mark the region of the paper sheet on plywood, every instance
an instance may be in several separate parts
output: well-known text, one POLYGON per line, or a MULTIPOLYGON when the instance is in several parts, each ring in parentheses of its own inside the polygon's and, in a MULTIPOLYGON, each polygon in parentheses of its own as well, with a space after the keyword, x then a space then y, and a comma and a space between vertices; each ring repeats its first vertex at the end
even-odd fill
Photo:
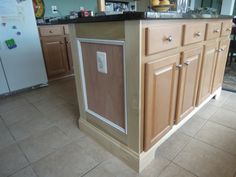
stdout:
POLYGON ((17 3, 16 0, 0 0, 0 16, 17 16, 17 6, 16 8, 17 3))

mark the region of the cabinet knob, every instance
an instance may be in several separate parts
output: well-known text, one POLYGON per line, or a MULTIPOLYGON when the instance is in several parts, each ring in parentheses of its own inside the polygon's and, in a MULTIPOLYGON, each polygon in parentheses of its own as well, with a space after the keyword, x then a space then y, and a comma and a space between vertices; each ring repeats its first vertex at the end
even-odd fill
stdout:
POLYGON ((179 65, 176 65, 176 68, 181 69, 183 67, 180 63, 179 65))
POLYGON ((226 31, 231 31, 231 29, 229 28, 227 28, 226 31))
POLYGON ((217 33, 221 32, 220 31, 220 29, 216 29, 212 32, 217 33))
POLYGON ((173 38, 170 34, 170 36, 165 39, 169 42, 172 42, 173 40, 173 38))
POLYGON ((189 60, 187 61, 183 64, 188 65, 192 62, 189 60))
POLYGON ((51 31, 50 29, 49 33, 53 33, 52 29, 51 31))
POLYGON ((221 52, 225 50, 222 48, 219 49, 217 49, 217 52, 221 52))
POLYGON ((201 32, 197 32, 196 31, 195 36, 200 37, 201 36, 201 32))

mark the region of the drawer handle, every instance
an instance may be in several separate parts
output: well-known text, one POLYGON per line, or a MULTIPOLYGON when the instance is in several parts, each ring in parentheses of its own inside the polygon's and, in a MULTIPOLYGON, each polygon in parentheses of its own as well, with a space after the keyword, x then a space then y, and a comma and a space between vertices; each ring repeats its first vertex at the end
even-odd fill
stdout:
POLYGON ((231 31, 231 29, 229 28, 227 28, 226 31, 231 31))
POLYGON ((197 32, 196 31, 195 36, 200 37, 201 36, 201 32, 197 32))
POLYGON ((53 33, 52 29, 51 31, 50 29, 49 33, 53 33))
POLYGON ((179 65, 176 65, 176 68, 181 69, 183 67, 180 63, 179 65))
POLYGON ((219 29, 215 29, 213 32, 215 33, 219 33, 221 31, 219 29))
POLYGON ((221 48, 217 50, 217 52, 221 52, 225 50, 221 48))
POLYGON ((184 63, 184 64, 188 66, 189 65, 191 64, 191 61, 189 60, 184 63))
POLYGON ((169 42, 172 42, 173 40, 173 38, 170 34, 170 36, 165 39, 169 42))

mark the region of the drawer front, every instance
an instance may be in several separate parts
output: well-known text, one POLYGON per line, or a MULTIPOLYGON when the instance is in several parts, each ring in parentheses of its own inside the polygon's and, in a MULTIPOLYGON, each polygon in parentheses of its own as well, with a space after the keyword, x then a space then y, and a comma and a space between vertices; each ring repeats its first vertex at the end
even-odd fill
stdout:
POLYGON ((204 23, 199 23, 195 24, 192 23, 184 25, 184 36, 183 45, 186 45, 194 43, 203 41, 205 37, 206 24, 204 23))
POLYGON ((69 26, 68 25, 64 25, 64 32, 65 34, 69 34, 69 26))
POLYGON ((229 36, 231 34, 232 26, 232 22, 230 21, 224 21, 222 25, 221 37, 222 36, 229 36))
POLYGON ((207 25, 207 26, 206 40, 212 39, 220 37, 221 31, 221 22, 209 22, 207 25))
POLYGON ((158 52, 170 49, 175 48, 181 45, 182 33, 182 25, 177 25, 169 25, 154 27, 150 27, 146 28, 146 55, 150 55, 158 52))
POLYGON ((51 36, 60 35, 64 35, 64 30, 63 26, 43 26, 45 27, 40 27, 39 29, 41 37, 42 36, 51 36))

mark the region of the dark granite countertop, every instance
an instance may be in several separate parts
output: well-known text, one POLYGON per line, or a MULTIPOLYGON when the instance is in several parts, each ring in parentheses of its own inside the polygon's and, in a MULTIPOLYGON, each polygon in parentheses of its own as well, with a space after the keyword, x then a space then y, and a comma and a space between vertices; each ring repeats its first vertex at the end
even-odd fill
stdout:
POLYGON ((133 20, 178 20, 185 19, 183 20, 202 19, 233 19, 233 16, 220 15, 216 16, 201 16, 193 14, 185 14, 165 13, 145 12, 124 12, 123 14, 109 15, 104 15, 89 17, 83 17, 75 19, 60 19, 56 21, 50 23, 40 24, 37 25, 49 25, 64 24, 79 23, 98 22, 120 21, 133 20))

